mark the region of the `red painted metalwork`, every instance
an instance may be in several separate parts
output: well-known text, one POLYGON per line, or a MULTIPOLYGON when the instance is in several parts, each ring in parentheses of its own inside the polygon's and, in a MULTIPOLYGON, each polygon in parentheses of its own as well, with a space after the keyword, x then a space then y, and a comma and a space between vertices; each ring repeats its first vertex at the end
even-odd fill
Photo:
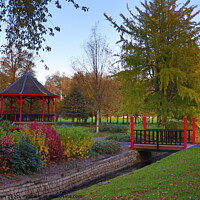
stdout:
POLYGON ((144 131, 144 143, 146 143, 146 128, 147 126, 146 121, 146 117, 145 115, 143 119, 144 131))
POLYGON ((183 137, 184 141, 184 149, 188 148, 187 147, 187 118, 188 117, 184 116, 184 139, 183 137))
MULTIPOLYGON (((32 111, 32 106, 34 102, 39 100, 41 102, 42 106, 42 121, 45 121, 45 102, 48 101, 48 115, 50 115, 50 110, 49 105, 50 107, 50 102, 52 99, 53 105, 53 109, 54 115, 56 111, 55 98, 60 97, 48 90, 32 76, 28 73, 25 73, 22 77, 18 78, 21 79, 17 81, 11 85, 6 89, 0 92, 0 115, 1 119, 3 117, 4 107, 5 102, 7 99, 10 103, 10 115, 6 115, 12 118, 11 120, 13 120, 13 118, 11 117, 14 116, 14 120, 19 120, 21 123, 23 120, 23 115, 24 117, 23 110, 23 102, 25 101, 29 102, 30 108, 29 120, 32 121, 32 111), (19 103, 19 119, 15 113, 15 115, 11 115, 13 111, 13 103, 14 103, 13 99, 16 99, 19 103)), ((27 116, 26 119, 24 120, 27 120, 27 116)))
POLYGON ((193 117, 192 120, 192 144, 196 144, 196 117, 193 117))
POLYGON ((48 115, 48 119, 49 121, 50 108, 50 99, 48 99, 47 104, 47 109, 48 115))
POLYGON ((30 104, 30 121, 32 121, 32 109, 33 101, 31 99, 30 104))
POLYGON ((1 98, 1 118, 3 113, 4 107, 4 100, 5 99, 1 98))
POLYGON ((23 104, 22 106, 23 103, 22 96, 20 96, 20 101, 19 99, 20 105, 20 117, 19 121, 22 122, 22 112, 23 106, 22 108, 23 104))
POLYGON ((13 99, 11 99, 10 102, 10 115, 12 115, 12 111, 13 103, 13 99))
POLYGON ((53 102, 53 111, 54 117, 54 121, 56 121, 56 99, 54 97, 53 102))
POLYGON ((131 146, 132 151, 134 148, 134 116, 131 116, 130 119, 130 132, 131 146))
POLYGON ((17 117, 15 112, 14 120, 17 121, 17 117))
POLYGON ((51 97, 49 98, 54 97, 60 97, 57 95, 52 95, 40 94, 36 94, 36 96, 32 95, 34 94, 1 94, 1 96, 6 96, 6 97, 10 96, 8 97, 19 96, 17 97, 22 96, 24 96, 28 97, 26 96, 33 97, 37 97, 35 96, 43 97, 51 97))
POLYGON ((44 122, 44 111, 45 101, 46 101, 43 96, 42 101, 42 122, 44 122))

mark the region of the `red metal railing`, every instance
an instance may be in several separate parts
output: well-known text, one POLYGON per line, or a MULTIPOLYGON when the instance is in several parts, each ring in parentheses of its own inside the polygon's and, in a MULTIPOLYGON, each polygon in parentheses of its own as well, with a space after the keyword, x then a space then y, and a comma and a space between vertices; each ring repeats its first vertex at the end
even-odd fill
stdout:
POLYGON ((186 149, 188 143, 193 144, 195 144, 196 130, 196 120, 195 116, 192 120, 192 130, 188 130, 187 127, 187 117, 184 117, 184 125, 183 129, 146 129, 146 117, 144 117, 144 129, 142 130, 135 130, 134 127, 134 116, 130 116, 130 124, 131 144, 131 149, 134 149, 134 144, 155 144, 157 145, 157 149, 159 149, 159 145, 183 145, 183 148, 186 149))

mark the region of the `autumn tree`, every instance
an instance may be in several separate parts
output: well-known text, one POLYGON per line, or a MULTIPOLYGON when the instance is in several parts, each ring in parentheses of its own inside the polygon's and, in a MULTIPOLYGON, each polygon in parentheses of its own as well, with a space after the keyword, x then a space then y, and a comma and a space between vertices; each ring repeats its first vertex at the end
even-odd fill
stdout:
POLYGON ((80 84, 84 85, 85 90, 91 98, 89 99, 93 102, 90 104, 92 109, 96 112, 96 131, 98 134, 99 130, 99 126, 100 112, 102 108, 102 100, 105 93, 105 88, 102 83, 104 77, 106 73, 108 68, 110 65, 111 51, 109 48, 105 38, 98 32, 98 28, 96 25, 92 30, 90 38, 85 44, 84 47, 85 58, 83 61, 77 60, 73 63, 73 67, 78 73, 82 75, 82 83, 80 84))
POLYGON ((1 72, 0 76, 2 80, 6 81, 5 87, 4 89, 9 85, 13 83, 22 75, 27 72, 31 73, 33 76, 35 73, 34 69, 35 67, 34 58, 33 53, 25 50, 22 51, 22 50, 14 48, 12 48, 4 54, 3 55, 0 59, 0 72, 1 72))
POLYGON ((50 90, 54 93, 60 96, 61 100, 62 99, 69 94, 70 90, 70 82, 71 82, 70 78, 65 75, 65 73, 55 72, 55 73, 51 75, 46 78, 45 87, 50 90))
POLYGON ((182 118, 183 115, 191 116, 199 112, 198 106, 200 98, 200 50, 199 46, 200 30, 200 24, 195 21, 195 17, 199 14, 200 10, 196 11, 197 6, 190 5, 189 0, 182 4, 177 4, 177 0, 152 0, 148 2, 141 3, 142 9, 136 7, 137 16, 127 6, 130 16, 120 15, 124 23, 119 25, 110 17, 105 14, 105 16, 114 26, 120 33, 120 41, 122 46, 121 58, 125 64, 123 70, 116 75, 121 81, 123 86, 124 106, 132 112, 149 110, 157 114, 164 123, 168 117, 182 118))
POLYGON ((120 83, 117 79, 112 77, 107 76, 105 77, 104 77, 102 82, 104 89, 105 87, 104 95, 102 101, 102 108, 101 113, 105 115, 103 116, 115 116, 119 114, 121 106, 121 101, 122 97, 120 91, 120 83))
POLYGON ((45 87, 51 91, 55 94, 60 96, 61 97, 57 98, 57 103, 56 114, 57 120, 60 115, 61 115, 62 111, 63 101, 65 97, 69 95, 71 88, 71 79, 65 75, 65 73, 62 74, 58 72, 57 72, 46 78, 45 87))

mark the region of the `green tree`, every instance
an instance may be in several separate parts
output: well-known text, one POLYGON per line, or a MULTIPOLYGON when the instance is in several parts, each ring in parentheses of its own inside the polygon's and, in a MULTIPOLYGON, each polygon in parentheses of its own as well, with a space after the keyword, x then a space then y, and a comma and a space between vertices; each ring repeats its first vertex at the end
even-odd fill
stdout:
POLYGON ((85 100, 79 88, 75 87, 68 96, 67 95, 64 99, 62 111, 62 115, 67 118, 72 118, 72 124, 74 124, 74 120, 75 118, 80 119, 84 119, 86 120, 88 116, 87 109, 87 105, 85 100))
POLYGON ((136 7, 138 15, 133 14, 129 7, 127 7, 130 14, 128 18, 121 14, 123 21, 123 25, 118 25, 111 17, 105 16, 121 34, 122 50, 121 58, 124 62, 123 70, 116 75, 122 80, 123 87, 124 105, 125 109, 132 113, 142 111, 152 111, 158 115, 164 123, 168 117, 180 118, 184 115, 190 116, 196 113, 200 98, 200 50, 199 46, 200 30, 200 23, 197 23, 194 19, 200 12, 196 10, 197 6, 190 6, 190 0, 183 4, 177 4, 177 0, 152 0, 148 2, 141 3, 143 9, 136 7))
MULTIPOLYGON (((54 36, 54 31, 60 31, 60 27, 49 27, 47 23, 46 23, 52 16, 48 9, 48 6, 50 3, 55 5, 57 8, 61 8, 60 0, 54 0, 56 1, 48 0, 4 0, 0 2, 0 33, 3 29, 5 32, 5 37, 7 41, 5 48, 10 49, 14 44, 18 48, 24 47, 33 50, 39 51, 40 49, 49 51, 51 49, 48 45, 44 46, 42 44, 46 42, 45 35, 54 36)), ((77 8, 83 8, 81 9, 87 12, 88 8, 84 6, 80 7, 74 0, 66 0, 66 2, 70 2, 77 8)))

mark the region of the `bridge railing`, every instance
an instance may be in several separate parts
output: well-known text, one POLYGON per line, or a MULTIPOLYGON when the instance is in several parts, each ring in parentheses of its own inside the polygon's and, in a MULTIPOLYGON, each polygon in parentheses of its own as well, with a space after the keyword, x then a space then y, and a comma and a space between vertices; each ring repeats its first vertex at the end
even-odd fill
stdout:
POLYGON ((130 116, 130 132, 131 138, 130 136, 131 142, 131 149, 134 149, 134 144, 150 144, 157 145, 157 150, 160 144, 161 145, 183 145, 183 148, 186 149, 188 143, 195 144, 196 130, 196 119, 194 116, 192 119, 192 130, 188 130, 187 127, 187 118, 188 117, 184 116, 183 127, 183 129, 146 129, 146 117, 144 117, 144 129, 142 130, 135 130, 134 127, 134 116, 130 116))
MULTIPOLYGON (((134 143, 137 144, 152 144, 169 145, 183 145, 184 143, 184 130, 178 129, 177 130, 173 129, 148 129, 144 130, 134 130, 134 143)), ((192 130, 187 130, 187 143, 191 143, 191 138, 192 130)))

